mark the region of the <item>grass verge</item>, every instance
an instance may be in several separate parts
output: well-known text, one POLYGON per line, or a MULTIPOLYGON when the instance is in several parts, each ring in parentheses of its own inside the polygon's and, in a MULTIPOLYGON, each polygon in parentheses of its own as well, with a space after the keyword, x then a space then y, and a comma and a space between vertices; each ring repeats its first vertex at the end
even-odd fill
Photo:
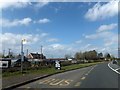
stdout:
MULTIPOLYGON (((75 64, 67 66, 63 66, 61 70, 56 70, 54 67, 50 68, 46 68, 35 70, 28 70, 24 72, 27 72, 23 74, 27 74, 52 74, 60 72, 63 72, 71 70, 78 69, 90 66, 95 65, 101 62, 94 62, 96 63, 91 63, 79 64, 75 64)), ((6 77, 15 76, 22 75, 22 73, 19 71, 15 72, 6 72, 2 73, 2 77, 6 77)))

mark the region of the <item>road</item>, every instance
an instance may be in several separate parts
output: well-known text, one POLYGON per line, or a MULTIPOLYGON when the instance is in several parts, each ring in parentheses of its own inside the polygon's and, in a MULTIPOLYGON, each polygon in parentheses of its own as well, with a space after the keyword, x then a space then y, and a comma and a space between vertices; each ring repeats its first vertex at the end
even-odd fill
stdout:
POLYGON ((94 66, 92 66, 76 70, 66 72, 54 75, 37 81, 27 84, 23 86, 17 88, 118 88, 118 74, 113 71, 108 67, 108 63, 102 63, 94 66))

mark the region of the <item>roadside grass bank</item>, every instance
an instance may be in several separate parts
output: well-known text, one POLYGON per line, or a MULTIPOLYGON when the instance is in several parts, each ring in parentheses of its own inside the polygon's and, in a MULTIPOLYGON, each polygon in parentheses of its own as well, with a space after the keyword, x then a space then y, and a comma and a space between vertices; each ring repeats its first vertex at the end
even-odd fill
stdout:
POLYGON ((118 64, 120 67, 120 61, 119 59, 118 64))
POLYGON ((9 77, 22 75, 29 74, 39 74, 37 73, 42 74, 52 74, 61 72, 65 72, 66 71, 78 69, 90 66, 95 65, 100 63, 102 62, 95 62, 93 63, 88 63, 80 64, 76 64, 65 66, 62 67, 61 70, 56 70, 55 67, 47 68, 36 69, 34 70, 32 69, 28 70, 24 70, 24 73, 19 72, 21 71, 11 72, 6 72, 2 73, 2 77, 9 77))

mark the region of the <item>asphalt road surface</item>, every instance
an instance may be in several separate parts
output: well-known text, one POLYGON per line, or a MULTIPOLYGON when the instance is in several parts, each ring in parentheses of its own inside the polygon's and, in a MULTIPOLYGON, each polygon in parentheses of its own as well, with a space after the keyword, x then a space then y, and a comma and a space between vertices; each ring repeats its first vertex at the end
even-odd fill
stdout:
POLYGON ((103 63, 93 66, 89 67, 76 70, 66 72, 58 74, 42 79, 39 80, 25 85, 17 88, 118 88, 118 74, 113 71, 108 67, 108 63, 103 63))

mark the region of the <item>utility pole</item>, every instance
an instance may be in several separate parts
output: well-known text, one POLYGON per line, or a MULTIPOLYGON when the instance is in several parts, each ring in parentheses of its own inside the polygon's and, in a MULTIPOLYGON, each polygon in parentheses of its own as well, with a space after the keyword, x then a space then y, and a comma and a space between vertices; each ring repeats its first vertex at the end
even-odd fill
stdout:
POLYGON ((42 50, 43 46, 41 46, 41 53, 42 55, 42 50))
POLYGON ((8 55, 10 59, 11 50, 10 47, 8 50, 8 55))
POLYGON ((28 57, 28 50, 27 48, 26 57, 28 57))
POLYGON ((5 56, 5 50, 3 50, 3 59, 5 56))
POLYGON ((43 59, 43 55, 42 50, 43 46, 41 44, 41 59, 43 59))

